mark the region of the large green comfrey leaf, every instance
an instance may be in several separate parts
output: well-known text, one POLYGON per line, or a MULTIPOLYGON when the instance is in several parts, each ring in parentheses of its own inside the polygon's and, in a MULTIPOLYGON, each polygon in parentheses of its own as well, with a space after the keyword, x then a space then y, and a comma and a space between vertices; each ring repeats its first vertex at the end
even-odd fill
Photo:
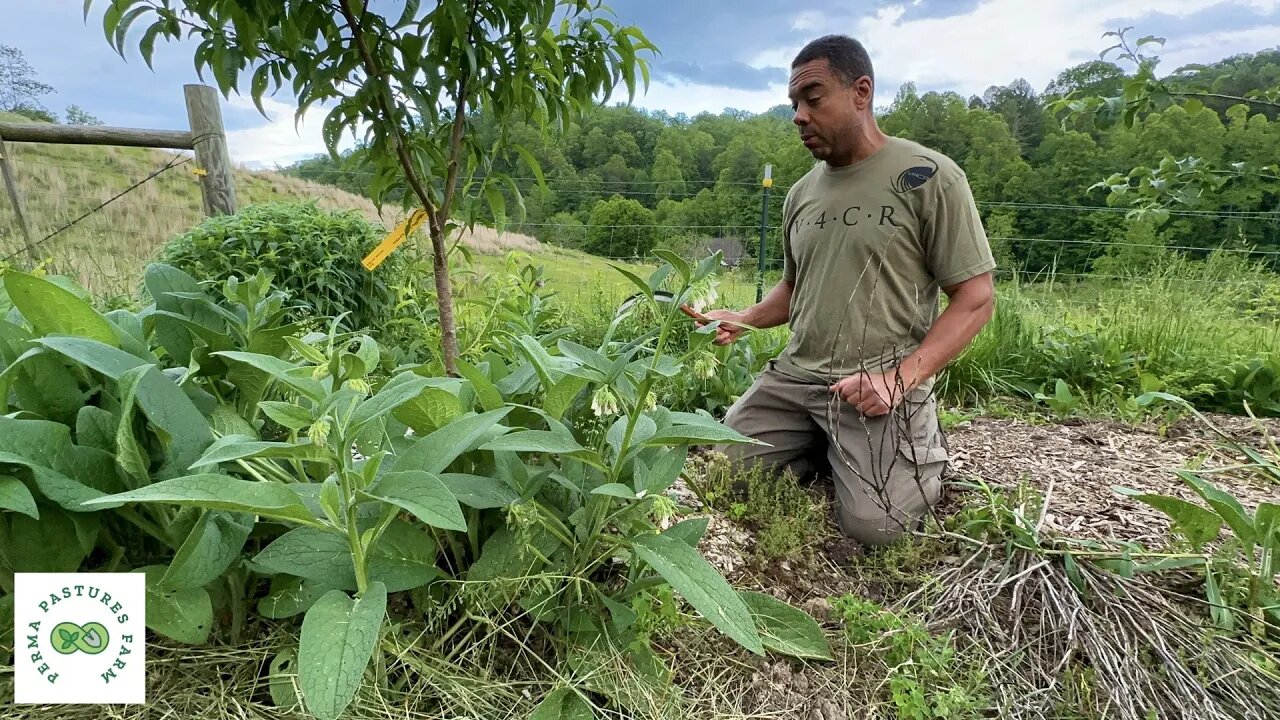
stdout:
POLYGON ((352 429, 357 429, 374 420, 382 418, 403 405, 417 398, 436 382, 432 379, 419 376, 411 372, 406 372, 394 377, 372 397, 364 401, 357 407, 351 422, 352 429))
POLYGON ((86 338, 114 346, 119 346, 119 339, 115 330, 91 305, 67 290, 45 279, 17 271, 10 271, 4 274, 4 284, 11 301, 31 325, 36 333, 42 335, 62 335, 86 338))
POLYGON ((159 585, 166 589, 201 587, 217 580, 238 558, 254 525, 253 517, 245 513, 231 513, 223 511, 204 511, 173 559, 159 585))
POLYGON ((164 566, 152 565, 136 570, 146 574, 146 626, 156 632, 180 643, 199 645, 208 641, 213 627, 213 613, 212 600, 207 590, 202 587, 168 588, 163 586, 162 579, 166 570, 164 566))
POLYGON ((371 497, 397 506, 408 511, 425 524, 447 530, 466 531, 465 519, 457 500, 446 485, 434 474, 422 471, 398 471, 384 474, 366 493, 371 497))
POLYGON ((307 443, 296 443, 260 441, 246 435, 229 435, 221 438, 211 445, 201 457, 192 463, 192 468, 200 468, 247 459, 262 458, 292 459, 306 461, 319 460, 325 458, 325 448, 307 443))
POLYGON ((575 691, 571 688, 561 688, 548 694, 528 718, 528 720, 594 720, 596 716, 591 706, 575 691))
POLYGON ((1216 538, 1223 524, 1223 519, 1217 513, 1181 499, 1164 495, 1145 493, 1127 488, 1116 487, 1117 492, 1144 503, 1167 514, 1172 521, 1174 530, 1183 534, 1193 547, 1199 548, 1216 538))
POLYGON ((374 580, 361 598, 353 599, 340 589, 326 592, 307 612, 302 625, 298 659, 300 688, 307 708, 321 720, 335 720, 340 717, 358 691, 364 673, 376 650, 386 610, 387 592, 383 583, 374 580))
POLYGON ((278 537, 251 560, 258 570, 272 573, 291 575, 306 579, 324 582, 335 587, 349 587, 355 583, 354 566, 349 543, 345 536, 333 531, 318 528, 300 527, 291 530, 278 537))
POLYGON ((176 478, 127 492, 98 498, 84 503, 85 507, 96 508, 116 507, 133 502, 152 502, 256 514, 264 516, 313 525, 317 520, 304 504, 300 496, 292 487, 273 483, 242 480, 225 475, 213 474, 200 474, 176 478))
POLYGON ((20 514, 0 515, 0 558, 7 557, 13 571, 41 573, 78 571, 82 562, 93 547, 85 548, 80 538, 91 531, 96 535, 99 520, 97 515, 66 512, 55 506, 46 504, 38 508, 39 520, 20 514))
POLYGON ((413 443, 398 456, 391 470, 403 471, 416 470, 437 474, 441 473, 458 457, 474 449, 477 443, 487 436, 513 408, 504 408, 478 415, 472 414, 461 417, 413 443))
POLYGON ((664 535, 646 535, 633 539, 633 546, 638 557, 660 575, 713 625, 753 653, 764 654, 763 645, 748 607, 720 573, 695 549, 680 539, 664 535))
POLYGON ((272 378, 315 402, 320 402, 325 394, 324 385, 312 377, 311 367, 300 367, 274 356, 236 351, 226 351, 213 354, 248 366, 264 372, 272 378))
POLYGON ((17 478, 0 475, 0 510, 6 510, 21 513, 38 521, 39 515, 35 501, 28 488, 17 478))
MULTIPOLYGON (((192 464, 213 440, 213 433, 208 421, 185 391, 161 371, 152 367, 137 382, 136 401, 167 445, 167 460, 157 474, 162 479, 169 479, 188 472, 192 464)), ((96 341, 77 338, 48 337, 38 342, 118 382, 130 371, 153 363, 96 341)))
POLYGON ((752 591, 738 590, 740 595, 754 618, 764 646, 770 650, 800 658, 827 660, 832 659, 830 646, 819 624, 807 613, 767 594, 752 591))
POLYGON ((86 510, 82 503, 123 489, 113 456, 100 450, 74 445, 71 441, 69 428, 61 423, 0 417, 0 463, 22 467, 29 471, 36 490, 46 498, 71 511, 82 512, 86 510))
POLYGON ((1225 492, 1193 473, 1178 469, 1177 474, 1192 487, 1234 532, 1239 540, 1249 547, 1253 547, 1257 539, 1253 519, 1236 498, 1225 492))
MULTIPOLYGON (((219 330, 225 327, 224 319, 198 300, 178 296, 173 293, 203 294, 203 290, 197 281, 186 273, 170 265, 156 263, 148 266, 144 275, 144 283, 158 310, 180 315, 199 325, 212 330, 219 330)), ((195 346, 192 330, 175 318, 158 314, 155 319, 155 337, 177 365, 182 366, 189 364, 192 351, 195 346)))

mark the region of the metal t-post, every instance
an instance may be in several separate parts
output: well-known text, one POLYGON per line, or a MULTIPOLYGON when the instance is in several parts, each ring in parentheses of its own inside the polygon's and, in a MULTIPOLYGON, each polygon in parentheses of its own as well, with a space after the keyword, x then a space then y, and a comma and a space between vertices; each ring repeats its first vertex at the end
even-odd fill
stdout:
POLYGON ((771 164, 766 164, 764 172, 760 229, 760 237, 757 267, 757 286, 756 303, 761 302, 763 297, 764 275, 766 269, 767 257, 766 243, 768 224, 768 207, 769 193, 772 183, 771 175, 772 169, 771 164))

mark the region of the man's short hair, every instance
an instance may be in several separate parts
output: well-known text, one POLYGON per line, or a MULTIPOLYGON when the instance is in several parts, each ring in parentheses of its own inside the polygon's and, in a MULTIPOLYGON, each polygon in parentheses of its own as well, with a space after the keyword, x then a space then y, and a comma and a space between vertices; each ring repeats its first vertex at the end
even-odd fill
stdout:
POLYGON ((844 35, 827 35, 811 41, 798 53, 792 64, 792 68, 817 60, 826 59, 833 71, 846 86, 853 85, 861 76, 866 76, 874 81, 873 67, 866 49, 856 40, 844 35))

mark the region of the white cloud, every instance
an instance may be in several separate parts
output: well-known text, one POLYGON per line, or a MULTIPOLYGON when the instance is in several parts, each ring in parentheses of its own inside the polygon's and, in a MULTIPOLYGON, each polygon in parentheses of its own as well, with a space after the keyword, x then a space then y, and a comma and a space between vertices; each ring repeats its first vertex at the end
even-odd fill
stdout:
POLYGON ((1167 52, 1162 55, 1161 71, 1171 71, 1185 64, 1217 60, 1237 53, 1270 47, 1276 47, 1280 38, 1280 24, 1268 24, 1236 30, 1215 32, 1203 35, 1190 36, 1184 41, 1166 46, 1167 52))
MULTIPOLYGON (((254 118, 259 124, 227 132, 228 149, 233 161, 252 169, 267 169, 291 163, 326 151, 322 136, 322 123, 329 109, 318 106, 310 107, 295 127, 296 106, 273 98, 263 98, 263 107, 269 119, 263 119, 250 98, 232 95, 227 104, 228 112, 235 112, 245 119, 254 118)), ((349 135, 340 142, 340 149, 350 148, 353 144, 349 135)))
MULTIPOLYGON (((639 107, 665 110, 673 114, 684 112, 692 116, 702 112, 718 113, 728 107, 759 113, 777 105, 789 102, 785 84, 775 84, 764 90, 749 90, 680 82, 653 81, 647 93, 638 92, 633 104, 639 107)), ((619 99, 625 99, 624 93, 619 99)))
MULTIPOLYGON (((1218 6, 1265 14, 1280 11, 1280 0, 1129 0, 1123 4, 1108 0, 985 0, 967 14, 944 17, 906 19, 906 3, 883 7, 873 15, 852 12, 848 17, 825 17, 823 27, 845 27, 867 46, 883 84, 877 97, 890 98, 902 82, 912 81, 923 87, 950 89, 964 95, 980 94, 991 84, 1003 84, 1021 76, 1040 90, 1066 67, 1095 58, 1112 40, 1101 35, 1123 25, 1135 25, 1141 32, 1140 18, 1156 13, 1175 18, 1183 18, 1218 6)), ((1190 27, 1185 35, 1171 36, 1161 54, 1168 59, 1161 69, 1170 71, 1178 64, 1219 60, 1227 55, 1273 46, 1280 35, 1274 25, 1198 36, 1190 27)), ((799 49, 797 45, 764 49, 749 61, 754 67, 785 66, 799 49)), ((792 21, 797 28, 806 29, 813 23, 810 12, 801 12, 792 21)))

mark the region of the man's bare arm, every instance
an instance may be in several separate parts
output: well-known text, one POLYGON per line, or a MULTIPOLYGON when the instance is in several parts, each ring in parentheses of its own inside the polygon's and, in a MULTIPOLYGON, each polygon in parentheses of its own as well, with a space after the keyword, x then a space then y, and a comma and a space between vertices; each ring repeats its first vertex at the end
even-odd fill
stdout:
POLYGON ((840 380, 830 388, 870 418, 885 415, 903 399, 903 394, 919 386, 923 381, 939 372, 962 352, 991 318, 994 310, 994 288, 991 274, 987 273, 944 289, 948 296, 948 305, 926 335, 920 346, 903 361, 896 370, 886 373, 859 373, 840 380))
POLYGON ((961 354, 993 316, 995 301, 994 285, 991 273, 986 273, 943 289, 948 297, 948 305, 932 326, 919 347, 899 365, 899 372, 905 388, 910 389, 939 372, 961 354))
POLYGON ((779 326, 788 322, 790 318, 790 307, 794 288, 791 282, 782 280, 758 303, 738 312, 726 310, 718 310, 707 313, 705 318, 723 321, 717 330, 716 343, 724 345, 736 341, 744 330, 744 325, 752 328, 765 329, 779 326))

